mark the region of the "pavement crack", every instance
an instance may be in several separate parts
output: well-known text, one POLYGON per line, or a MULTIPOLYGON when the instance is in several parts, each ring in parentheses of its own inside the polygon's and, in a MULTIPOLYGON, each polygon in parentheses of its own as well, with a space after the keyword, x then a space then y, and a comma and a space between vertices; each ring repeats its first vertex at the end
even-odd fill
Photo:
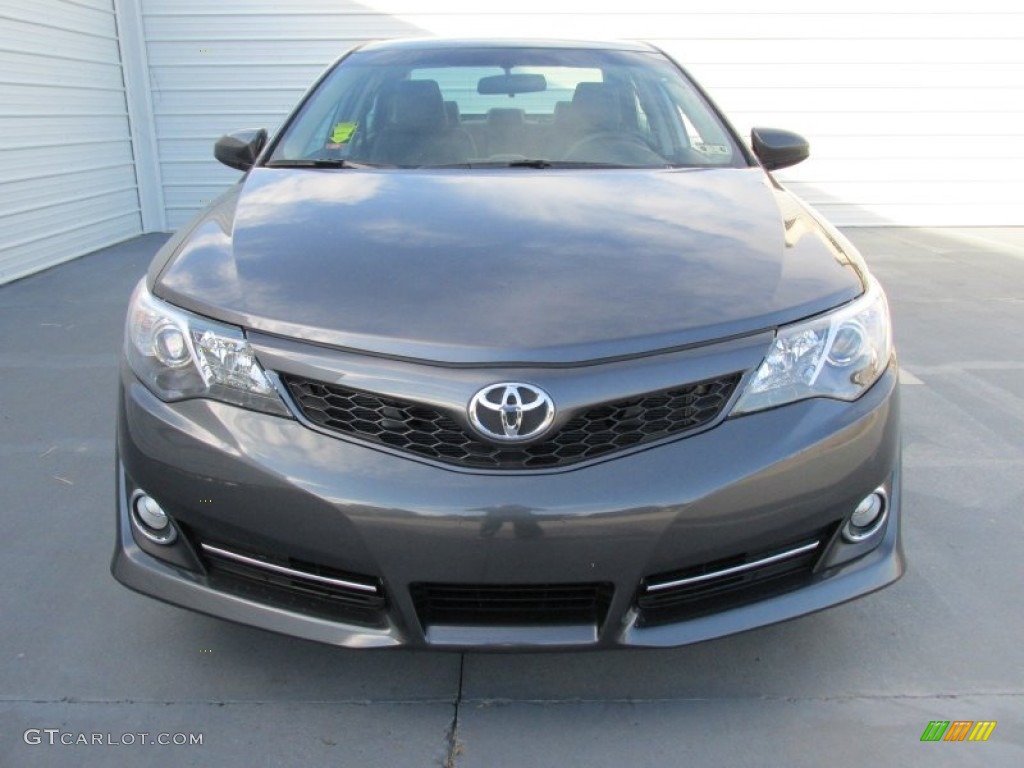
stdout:
POLYGON ((554 698, 462 697, 461 704, 480 707, 493 707, 530 705, 547 706, 606 705, 610 704, 635 706, 658 705, 732 703, 785 703, 794 704, 811 703, 842 704, 862 702, 889 702, 943 700, 956 700, 976 698, 1002 698, 1011 699, 1024 698, 1024 691, 965 691, 959 692, 872 694, 831 695, 817 696, 775 695, 771 694, 709 697, 656 697, 652 698, 636 697, 568 697, 554 698))
POLYGON ((465 663, 465 653, 460 653, 460 659, 459 674, 457 694, 453 704, 453 714, 450 726, 447 733, 447 754, 442 768, 456 768, 457 760, 464 748, 459 738, 459 730, 460 710, 463 699, 463 683, 465 663))
MULTIPOLYGON (((55 698, 13 697, 0 695, 0 705, 51 705, 100 706, 147 706, 170 707, 174 706, 245 707, 270 707, 285 703, 285 699, 167 699, 121 698, 106 699, 71 696, 55 698)), ((363 699, 349 698, 327 699, 288 699, 286 703, 290 706, 333 707, 392 707, 396 706, 411 707, 429 707, 450 704, 451 698, 446 696, 442 698, 402 699, 363 699)))

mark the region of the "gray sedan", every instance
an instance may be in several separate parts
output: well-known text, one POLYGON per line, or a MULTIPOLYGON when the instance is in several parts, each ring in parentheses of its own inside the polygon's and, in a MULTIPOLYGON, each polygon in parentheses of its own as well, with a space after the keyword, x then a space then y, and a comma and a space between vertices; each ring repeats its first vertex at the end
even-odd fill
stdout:
POLYGON ((128 587, 177 605, 274 631, 349 647, 530 648, 681 645, 788 619, 867 594, 897 580, 905 569, 900 540, 900 433, 896 362, 885 292, 844 237, 775 181, 770 172, 808 157, 807 142, 786 130, 754 129, 749 150, 691 77, 659 49, 635 43, 409 40, 366 45, 346 54, 316 82, 275 136, 249 129, 218 140, 216 158, 244 172, 242 179, 166 244, 135 291, 128 312, 120 383, 114 576, 128 587))

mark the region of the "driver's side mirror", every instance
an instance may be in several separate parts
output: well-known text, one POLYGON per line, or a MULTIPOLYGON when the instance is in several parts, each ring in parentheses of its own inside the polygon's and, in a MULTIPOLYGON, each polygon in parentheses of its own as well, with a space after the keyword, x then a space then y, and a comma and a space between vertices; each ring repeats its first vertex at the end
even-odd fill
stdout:
POLYGON ((268 135, 266 129, 250 129, 225 135, 217 140, 214 147, 214 155, 217 160, 231 168, 247 172, 252 166, 266 142, 268 135))
POLYGON ((755 154, 766 170, 771 171, 795 165, 808 158, 810 153, 808 141, 796 133, 779 129, 765 128, 754 128, 751 133, 752 147, 755 154))

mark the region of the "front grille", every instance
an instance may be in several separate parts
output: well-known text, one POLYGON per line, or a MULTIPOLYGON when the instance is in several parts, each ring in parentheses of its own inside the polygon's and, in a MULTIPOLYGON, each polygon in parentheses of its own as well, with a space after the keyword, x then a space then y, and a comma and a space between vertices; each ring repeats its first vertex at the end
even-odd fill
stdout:
POLYGON ((718 417, 739 381, 739 373, 678 387, 596 405, 574 414, 560 429, 538 442, 515 447, 488 442, 463 429, 449 414, 430 406, 289 375, 281 377, 305 418, 320 427, 431 459, 470 468, 493 469, 527 469, 559 467, 599 457, 634 446, 685 433, 708 424, 718 417))
POLYGON ((637 598, 638 619, 637 626, 652 626, 684 620, 724 610, 786 592, 804 585, 811 579, 814 566, 830 539, 835 525, 803 540, 775 548, 715 561, 683 570, 655 575, 645 579, 637 598))
POLYGON ((216 589, 288 610, 343 622, 378 627, 385 625, 386 598, 378 580, 368 576, 352 574, 294 559, 275 558, 209 542, 201 542, 200 547, 210 586, 216 589))
POLYGON ((411 584, 410 592, 423 627, 441 625, 476 626, 591 625, 600 626, 606 615, 613 591, 612 585, 605 583, 580 584, 480 585, 445 584, 422 584, 411 584))

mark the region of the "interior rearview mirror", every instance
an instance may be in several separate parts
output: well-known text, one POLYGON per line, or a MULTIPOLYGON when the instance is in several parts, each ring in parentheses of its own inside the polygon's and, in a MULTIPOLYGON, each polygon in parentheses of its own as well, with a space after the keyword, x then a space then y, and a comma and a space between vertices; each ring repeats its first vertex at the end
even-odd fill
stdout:
POLYGON ((482 95, 496 95, 500 94, 511 95, 522 93, 529 93, 545 91, 547 87, 546 78, 541 74, 518 73, 483 77, 478 81, 477 92, 482 95))

